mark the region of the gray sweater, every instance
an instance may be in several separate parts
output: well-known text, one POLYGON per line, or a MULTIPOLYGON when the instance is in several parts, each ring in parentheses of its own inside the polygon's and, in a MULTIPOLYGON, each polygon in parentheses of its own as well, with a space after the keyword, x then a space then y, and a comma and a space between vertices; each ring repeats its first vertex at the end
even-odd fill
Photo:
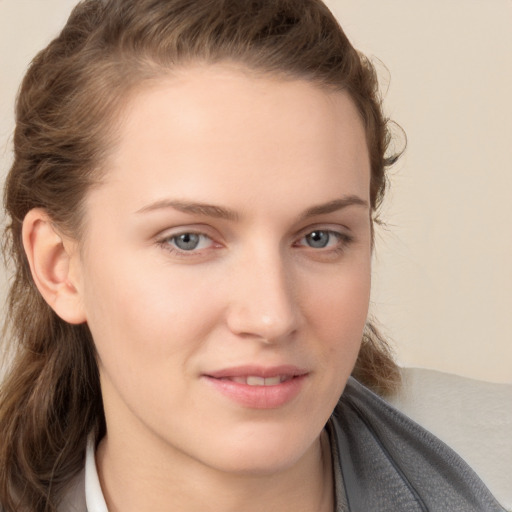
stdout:
POLYGON ((335 467, 339 469, 339 476, 336 480, 336 494, 344 504, 340 503, 337 510, 346 510, 353 512, 499 512, 505 511, 470 467, 452 450, 440 440, 391 406, 351 377, 343 394, 327 426, 329 432, 335 467))

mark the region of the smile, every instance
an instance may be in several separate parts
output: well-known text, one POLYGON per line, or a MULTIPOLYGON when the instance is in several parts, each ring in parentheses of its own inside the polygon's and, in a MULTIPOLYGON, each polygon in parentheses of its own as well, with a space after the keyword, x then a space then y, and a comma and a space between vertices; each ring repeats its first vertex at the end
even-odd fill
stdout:
POLYGON ((288 375, 279 375, 281 376, 269 377, 265 378, 260 376, 234 377, 226 377, 220 380, 228 380, 234 382, 251 386, 273 386, 278 385, 289 380, 294 377, 288 375))
POLYGON ((294 366, 284 366, 269 368, 244 366, 216 371, 203 376, 203 380, 219 395, 230 402, 245 408, 256 409, 276 409, 284 406, 294 401, 300 394, 309 376, 309 372, 294 366))

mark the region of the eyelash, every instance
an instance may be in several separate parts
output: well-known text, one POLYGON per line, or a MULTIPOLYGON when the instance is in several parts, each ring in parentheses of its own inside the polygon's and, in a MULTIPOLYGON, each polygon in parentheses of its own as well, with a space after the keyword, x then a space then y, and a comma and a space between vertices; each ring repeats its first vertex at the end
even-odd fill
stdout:
POLYGON ((209 239, 213 245, 215 241, 209 236, 204 233, 191 230, 189 231, 185 231, 165 237, 157 241, 157 244, 167 251, 174 255, 184 257, 190 257, 195 255, 199 255, 204 248, 199 248, 201 249, 194 248, 190 250, 185 250, 175 246, 171 245, 172 242, 186 235, 198 236, 203 239, 209 239))
MULTIPOLYGON (((303 247, 319 253, 327 253, 335 255, 344 252, 347 248, 354 241, 354 237, 345 233, 329 229, 312 229, 300 237, 293 245, 293 247, 303 247), (327 246, 331 242, 330 238, 326 246, 317 248, 301 243, 304 239, 316 233, 326 234, 338 240, 334 247, 327 246)), ((197 236, 203 239, 208 239, 213 246, 216 242, 209 236, 202 232, 191 230, 181 232, 167 236, 161 239, 157 240, 157 244, 165 250, 173 255, 184 257, 191 257, 201 255, 203 250, 207 250, 211 247, 206 247, 198 249, 194 248, 187 250, 181 249, 171 244, 181 237, 187 235, 197 236)), ((222 247, 219 243, 217 247, 222 247)))
MULTIPOLYGON (((333 230, 327 229, 313 229, 307 233, 299 239, 299 243, 303 240, 307 239, 307 237, 310 237, 314 234, 320 234, 318 233, 326 234, 330 237, 326 245, 322 247, 313 247, 308 245, 304 245, 304 247, 319 251, 323 250, 328 251, 333 251, 337 253, 344 251, 349 244, 353 242, 353 237, 345 233, 333 230), (335 238, 337 242, 334 247, 330 247, 327 245, 331 242, 331 238, 335 238)), ((296 246, 303 246, 300 244, 293 244, 296 246)))

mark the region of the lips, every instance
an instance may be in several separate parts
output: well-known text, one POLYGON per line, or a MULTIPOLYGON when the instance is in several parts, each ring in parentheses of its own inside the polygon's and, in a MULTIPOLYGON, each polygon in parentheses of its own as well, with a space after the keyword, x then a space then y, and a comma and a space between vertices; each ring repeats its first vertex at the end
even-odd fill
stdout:
POLYGON ((211 378, 230 381, 253 386, 264 386, 277 385, 293 378, 305 375, 308 371, 293 365, 284 365, 268 367, 249 365, 245 365, 208 372, 206 376, 211 378))
POLYGON ((255 376, 224 378, 224 380, 230 380, 230 381, 248 385, 251 386, 271 386, 280 384, 294 377, 288 375, 281 375, 273 377, 267 377, 255 376))
POLYGON ((215 371, 203 375, 204 380, 223 396, 244 407, 259 409, 273 409, 281 407, 292 401, 299 394, 308 375, 308 371, 295 366, 285 365, 284 366, 272 367, 243 366, 215 371))

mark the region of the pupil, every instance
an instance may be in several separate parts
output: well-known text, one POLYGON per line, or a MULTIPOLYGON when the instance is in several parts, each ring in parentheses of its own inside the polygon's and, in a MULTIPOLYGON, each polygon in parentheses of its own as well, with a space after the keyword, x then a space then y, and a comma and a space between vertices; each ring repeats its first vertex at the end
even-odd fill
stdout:
POLYGON ((199 235, 192 233, 185 233, 175 238, 175 242, 178 247, 183 250, 193 250, 198 246, 199 242, 199 235))
POLYGON ((309 246, 316 248, 322 248, 326 246, 329 240, 329 236, 327 232, 323 231, 315 231, 306 236, 309 246))

